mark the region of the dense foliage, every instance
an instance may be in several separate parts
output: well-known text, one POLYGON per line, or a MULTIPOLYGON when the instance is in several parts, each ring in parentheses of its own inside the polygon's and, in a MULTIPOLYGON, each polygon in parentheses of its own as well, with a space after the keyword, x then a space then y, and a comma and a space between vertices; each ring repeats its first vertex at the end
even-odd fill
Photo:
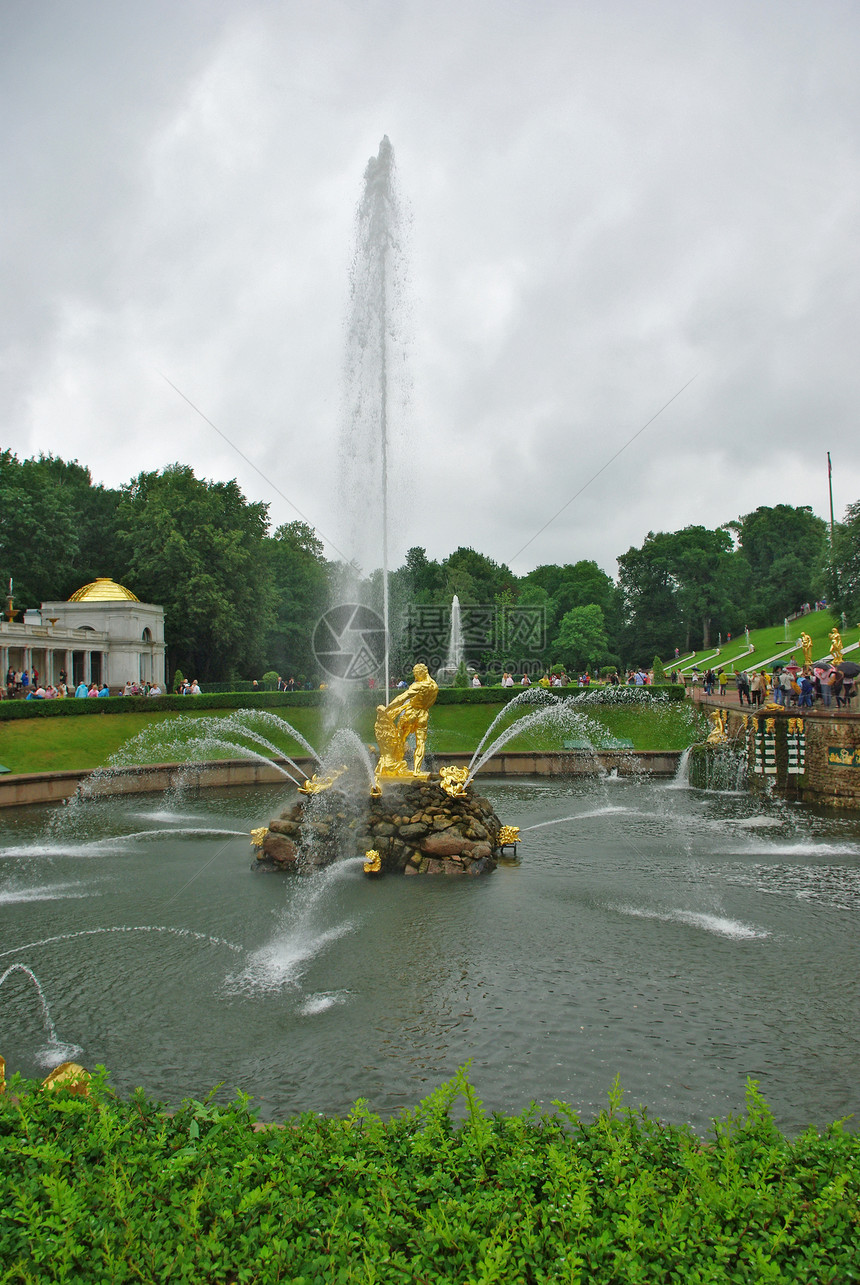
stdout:
POLYGON ((304 1115, 282 1127, 255 1129, 247 1097, 225 1106, 190 1099, 172 1114, 137 1091, 128 1102, 117 1101, 99 1076, 89 1098, 12 1081, 0 1103, 0 1264, 3 1283, 96 1281, 323 1282, 500 1282, 615 1282, 627 1285, 786 1282, 843 1285, 860 1279, 860 1139, 835 1123, 822 1134, 812 1129, 793 1141, 782 1135, 754 1085, 748 1087, 746 1117, 715 1125, 711 1139, 649 1119, 645 1111, 623 1112, 617 1081, 605 1112, 589 1125, 560 1102, 552 1115, 530 1108, 516 1116, 487 1115, 462 1071, 413 1110, 385 1122, 360 1101, 346 1119, 304 1115))
MULTIPOLYGON (((354 570, 328 560, 313 528, 298 520, 269 531, 268 505, 246 501, 235 481, 219 483, 198 479, 189 467, 177 464, 158 472, 142 473, 116 492, 94 484, 87 468, 49 456, 22 461, 8 451, 0 452, 0 580, 13 578, 16 608, 65 597, 100 574, 127 584, 139 597, 165 606, 169 669, 206 682, 259 678, 268 670, 303 685, 323 680, 311 644, 314 627, 330 602, 359 601, 381 609, 382 572, 373 570, 356 587, 354 570)), ((619 555, 617 583, 590 559, 540 566, 520 577, 476 549, 461 547, 439 562, 418 546, 408 550, 403 566, 390 573, 392 673, 400 675, 418 654, 437 665, 445 662, 449 608, 455 593, 465 609, 480 608, 492 623, 472 636, 466 659, 482 673, 494 675, 523 668, 577 671, 649 664, 655 655, 668 663, 676 652, 714 644, 720 636, 779 621, 826 593, 838 612, 845 611, 852 624, 860 617, 860 502, 850 507, 830 549, 826 526, 808 507, 763 506, 715 530, 695 525, 673 532, 649 532, 642 545, 619 555), (524 649, 521 635, 497 625, 524 611, 538 612, 541 638, 524 649), (427 644, 415 629, 416 612, 436 607, 440 624, 435 643, 427 644)))

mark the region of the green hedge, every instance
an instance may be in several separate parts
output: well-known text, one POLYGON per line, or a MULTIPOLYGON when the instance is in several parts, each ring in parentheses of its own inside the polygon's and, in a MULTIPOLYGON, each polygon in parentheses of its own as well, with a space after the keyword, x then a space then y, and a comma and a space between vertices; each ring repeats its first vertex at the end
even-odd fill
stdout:
POLYGON ((346 1119, 304 1114, 283 1127, 255 1130, 247 1096, 227 1105, 188 1099, 172 1113, 137 1090, 127 1103, 115 1099, 99 1075, 89 1098, 13 1080, 0 1101, 0 1263, 3 1282, 184 1282, 402 1285, 594 1283, 598 1285, 758 1285, 762 1282, 846 1285, 860 1280, 860 1138, 837 1125, 784 1138, 753 1084, 748 1087, 746 1116, 715 1127, 705 1143, 689 1130, 650 1119, 644 1111, 622 1112, 616 1081, 606 1110, 590 1124, 559 1102, 551 1115, 532 1107, 515 1116, 487 1115, 462 1072, 412 1110, 386 1122, 359 1101, 346 1119), (456 1105, 466 1118, 451 1119, 456 1105))
MULTIPOLYGON (((198 696, 165 695, 160 697, 126 696, 99 698, 73 698, 42 700, 3 700, 0 704, 0 720, 108 715, 113 713, 171 711, 187 712, 236 708, 263 709, 318 707, 330 698, 327 691, 269 692, 260 690, 245 693, 229 692, 219 693, 205 692, 198 696)), ((614 687, 582 689, 577 687, 551 689, 552 694, 568 697, 603 691, 606 703, 627 704, 652 700, 658 697, 675 701, 684 700, 684 689, 679 685, 668 685, 640 688, 614 687)), ((504 704, 521 695, 523 689, 498 687, 440 688, 437 704, 504 704)), ((361 688, 351 694, 350 704, 358 708, 372 708, 384 699, 384 691, 361 688)))

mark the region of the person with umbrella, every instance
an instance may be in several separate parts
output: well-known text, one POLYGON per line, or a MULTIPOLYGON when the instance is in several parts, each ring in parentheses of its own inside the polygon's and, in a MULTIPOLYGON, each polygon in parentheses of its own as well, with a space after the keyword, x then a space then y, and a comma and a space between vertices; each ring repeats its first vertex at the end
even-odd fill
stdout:
POLYGON ((842 694, 846 707, 850 710, 850 703, 856 693, 856 679, 860 672, 860 666, 852 661, 842 660, 835 667, 842 677, 842 694))

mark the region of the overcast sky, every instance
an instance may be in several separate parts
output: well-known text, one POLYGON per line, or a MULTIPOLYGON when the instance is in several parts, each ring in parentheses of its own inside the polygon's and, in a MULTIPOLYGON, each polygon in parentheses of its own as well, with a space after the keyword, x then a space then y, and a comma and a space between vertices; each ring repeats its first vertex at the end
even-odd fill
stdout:
POLYGON ((523 573, 541 563, 593 558, 614 576, 617 557, 652 531, 723 523, 762 504, 806 504, 828 517, 826 450, 833 452, 835 514, 860 497, 858 307, 860 300, 860 8, 855 0, 474 0, 250 2, 246 0, 7 0, 1 5, 0 366, 4 442, 22 458, 45 451, 80 460, 111 487, 178 459, 212 480, 236 477, 247 497, 269 502, 273 526, 298 516, 282 493, 330 540, 339 541, 336 465, 354 222, 366 162, 389 135, 408 221, 408 424, 401 424, 410 444, 408 515, 393 554, 419 543, 437 558, 468 544, 523 573), (166 375, 261 472, 257 472, 164 381, 166 375), (535 533, 600 469, 602 473, 534 540, 535 533), (606 463, 674 396, 670 406, 612 463, 606 463))

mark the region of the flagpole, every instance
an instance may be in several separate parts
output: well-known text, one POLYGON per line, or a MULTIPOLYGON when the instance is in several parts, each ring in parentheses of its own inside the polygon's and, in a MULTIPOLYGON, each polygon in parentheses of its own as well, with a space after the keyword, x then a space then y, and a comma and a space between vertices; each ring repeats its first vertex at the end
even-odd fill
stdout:
POLYGON ((829 500, 830 504, 830 518, 831 540, 831 548, 833 547, 834 533, 834 514, 833 503, 832 480, 832 465, 830 451, 827 452, 828 470, 829 500))

